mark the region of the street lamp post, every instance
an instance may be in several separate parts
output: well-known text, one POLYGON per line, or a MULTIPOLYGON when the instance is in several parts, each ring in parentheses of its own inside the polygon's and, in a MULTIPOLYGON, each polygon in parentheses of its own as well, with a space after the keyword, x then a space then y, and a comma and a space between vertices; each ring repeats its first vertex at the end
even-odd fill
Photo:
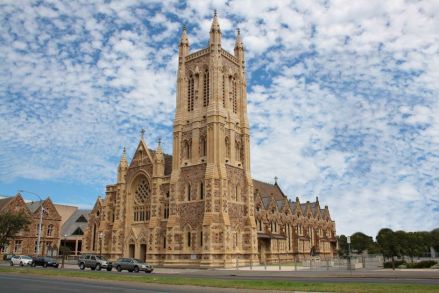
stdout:
POLYGON ((65 255, 67 250, 66 243, 67 234, 64 234, 64 240, 63 251, 62 266, 60 267, 64 268, 65 259, 65 255))
POLYGON ((102 254, 102 244, 103 232, 100 232, 99 237, 100 251, 99 255, 100 255, 101 258, 102 254))
POLYGON ((43 202, 42 198, 38 194, 28 191, 23 190, 19 190, 19 192, 25 192, 31 194, 32 194, 38 197, 40 201, 40 214, 38 231, 37 248, 37 256, 39 256, 40 252, 40 247, 42 226, 43 214, 44 209, 43 206, 43 202))

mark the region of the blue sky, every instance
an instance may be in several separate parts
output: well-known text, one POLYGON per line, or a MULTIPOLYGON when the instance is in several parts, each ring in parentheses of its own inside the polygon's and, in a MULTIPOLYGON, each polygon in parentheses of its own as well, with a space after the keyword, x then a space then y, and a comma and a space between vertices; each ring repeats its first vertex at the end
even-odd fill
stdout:
POLYGON ((246 49, 252 168, 253 178, 271 182, 276 175, 284 191, 293 199, 298 195, 303 202, 319 196, 321 204, 328 204, 339 233, 362 231, 374 236, 380 227, 410 230, 430 230, 439 226, 439 5, 436 1, 187 1, 7 1, 0 3, 0 194, 11 195, 21 188, 52 197, 56 202, 92 206, 98 195, 103 195, 106 184, 114 183, 118 161, 124 145, 132 156, 140 136, 140 129, 145 128, 145 138, 150 147, 155 147, 158 137, 162 138, 165 151, 171 153, 178 42, 183 24, 187 24, 191 51, 206 47, 213 10, 218 9, 225 50, 233 51, 235 28, 240 27, 246 49))

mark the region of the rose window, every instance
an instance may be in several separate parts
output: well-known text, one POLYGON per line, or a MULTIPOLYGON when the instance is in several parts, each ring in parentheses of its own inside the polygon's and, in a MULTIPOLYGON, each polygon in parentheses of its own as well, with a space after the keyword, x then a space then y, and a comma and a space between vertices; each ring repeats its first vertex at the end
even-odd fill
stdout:
POLYGON ((135 191, 135 199, 138 204, 142 204, 146 203, 150 193, 150 189, 149 184, 146 178, 142 178, 139 183, 135 191))

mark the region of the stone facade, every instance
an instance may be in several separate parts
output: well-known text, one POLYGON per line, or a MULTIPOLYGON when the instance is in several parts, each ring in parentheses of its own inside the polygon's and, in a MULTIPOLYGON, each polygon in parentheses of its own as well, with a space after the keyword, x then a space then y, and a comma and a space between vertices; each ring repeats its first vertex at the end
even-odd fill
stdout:
MULTIPOLYGON (((177 75, 176 109, 173 132, 173 156, 163 154, 160 143, 155 150, 149 149, 142 137, 132 159, 129 164, 124 150, 118 169, 117 183, 106 187, 105 199, 99 197, 90 215, 88 227, 84 235, 84 251, 103 253, 111 258, 126 256, 144 259, 155 265, 212 267, 256 264, 265 259, 271 260, 273 255, 272 240, 286 234, 266 231, 259 236, 255 219, 264 219, 264 225, 274 216, 255 208, 255 202, 267 195, 258 193, 250 172, 250 143, 243 41, 238 31, 233 55, 221 48, 221 31, 216 14, 211 27, 208 47, 193 53, 189 49, 189 42, 184 27, 179 47, 179 63, 177 75), (264 256, 258 249, 264 242, 264 256)), ((303 221, 317 229, 317 222, 296 217, 295 211, 284 195, 285 210, 276 209, 275 214, 279 225, 289 225, 295 227, 303 221), (279 215, 291 208, 289 219, 279 215)), ((286 256, 294 253, 295 249, 283 249, 282 253, 286 256)), ((334 224, 331 220, 331 235, 335 235, 334 224)), ((287 234, 292 236, 291 241, 297 241, 297 234, 287 234)), ((316 244, 316 238, 310 238, 311 243, 316 244)), ((320 220, 317 213, 312 217, 320 220)), ((326 219, 330 216, 325 211, 326 219)))
POLYGON ((40 219, 41 206, 44 209, 42 219, 42 223, 40 241, 40 255, 57 256, 60 240, 60 236, 61 218, 50 198, 37 202, 25 203, 21 195, 17 194, 16 196, 6 198, 0 200, 0 212, 10 211, 25 214, 31 219, 31 223, 24 229, 10 239, 7 248, 2 252, 5 253, 21 254, 35 256, 37 255, 38 231, 40 219))

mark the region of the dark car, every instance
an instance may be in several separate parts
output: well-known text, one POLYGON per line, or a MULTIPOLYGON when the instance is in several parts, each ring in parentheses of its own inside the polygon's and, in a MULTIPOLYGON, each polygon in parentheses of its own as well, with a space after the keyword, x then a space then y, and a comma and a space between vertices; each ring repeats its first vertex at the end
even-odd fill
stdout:
POLYGON ((145 271, 145 273, 150 273, 153 271, 153 267, 150 265, 146 263, 141 260, 132 258, 121 258, 114 262, 113 264, 113 268, 114 266, 119 273, 123 270, 127 270, 130 272, 134 272, 145 271))
POLYGON ((48 267, 51 267, 58 268, 59 266, 58 262, 54 259, 49 257, 38 257, 34 258, 31 264, 32 267, 41 266, 43 266, 44 268, 48 267))

